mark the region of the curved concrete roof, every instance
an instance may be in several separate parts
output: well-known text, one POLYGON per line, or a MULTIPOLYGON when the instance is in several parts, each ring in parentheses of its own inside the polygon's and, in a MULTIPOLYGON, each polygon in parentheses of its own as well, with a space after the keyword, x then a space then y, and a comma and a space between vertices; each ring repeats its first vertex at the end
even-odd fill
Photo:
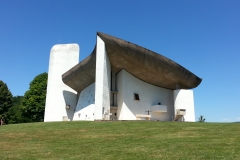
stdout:
MULTIPOLYGON (((107 52, 111 65, 112 71, 118 73, 120 70, 125 69, 134 76, 150 84, 169 89, 174 90, 177 86, 182 89, 189 89, 197 87, 201 83, 201 79, 194 74, 175 62, 159 54, 137 45, 120 39, 103 33, 98 32, 97 34, 105 43, 106 48, 107 52)), ((96 57, 96 46, 92 53, 85 59, 68 71, 62 75, 63 82, 78 92, 79 92, 95 81, 96 57)))

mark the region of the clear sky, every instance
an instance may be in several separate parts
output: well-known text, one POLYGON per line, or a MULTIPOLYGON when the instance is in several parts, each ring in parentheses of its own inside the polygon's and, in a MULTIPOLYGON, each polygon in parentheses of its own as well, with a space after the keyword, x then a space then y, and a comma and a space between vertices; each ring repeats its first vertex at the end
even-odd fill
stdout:
POLYGON ((29 84, 37 74, 48 72, 49 54, 52 46, 58 43, 70 43, 74 42, 80 44, 80 61, 89 55, 93 49, 96 42, 96 32, 99 31, 112 35, 139 45, 161 54, 173 60, 203 79, 202 83, 194 90, 196 119, 203 114, 208 122, 229 122, 240 121, 240 0, 150 0, 101 0, 72 0, 68 1, 64 0, 23 0, 19 1, 15 0, 0 0, 0 79, 4 81, 8 86, 13 95, 23 95, 29 89, 29 84))

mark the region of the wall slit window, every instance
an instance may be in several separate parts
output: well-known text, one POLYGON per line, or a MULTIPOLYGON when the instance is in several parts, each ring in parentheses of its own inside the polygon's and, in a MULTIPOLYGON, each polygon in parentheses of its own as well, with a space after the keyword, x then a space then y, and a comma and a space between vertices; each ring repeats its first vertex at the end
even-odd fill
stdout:
POLYGON ((139 94, 135 93, 134 94, 134 100, 139 100, 137 101, 141 100, 139 98, 139 94))

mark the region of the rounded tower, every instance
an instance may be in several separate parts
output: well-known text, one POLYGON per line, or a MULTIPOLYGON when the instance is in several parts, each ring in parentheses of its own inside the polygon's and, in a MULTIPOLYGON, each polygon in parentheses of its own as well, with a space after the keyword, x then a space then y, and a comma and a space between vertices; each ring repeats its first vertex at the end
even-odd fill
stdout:
POLYGON ((68 120, 72 120, 74 112, 77 102, 77 92, 72 89, 63 83, 62 78, 62 74, 63 74, 77 64, 78 64, 79 60, 79 51, 80 49, 78 44, 58 44, 53 46, 50 52, 49 68, 48 72, 48 76, 47 91, 45 109, 44 122, 57 121, 68 120))

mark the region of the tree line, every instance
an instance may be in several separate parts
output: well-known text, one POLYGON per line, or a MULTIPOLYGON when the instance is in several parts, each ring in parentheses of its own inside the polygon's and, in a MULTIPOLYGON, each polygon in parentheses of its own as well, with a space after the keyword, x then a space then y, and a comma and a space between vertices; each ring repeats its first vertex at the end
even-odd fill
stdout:
POLYGON ((25 92, 24 96, 12 96, 11 92, 8 88, 7 84, 0 80, 0 118, 4 117, 6 125, 7 124, 21 123, 36 122, 42 122, 44 119, 44 113, 46 97, 47 83, 47 79, 48 75, 45 71, 44 73, 37 75, 30 83, 29 89, 25 92))

